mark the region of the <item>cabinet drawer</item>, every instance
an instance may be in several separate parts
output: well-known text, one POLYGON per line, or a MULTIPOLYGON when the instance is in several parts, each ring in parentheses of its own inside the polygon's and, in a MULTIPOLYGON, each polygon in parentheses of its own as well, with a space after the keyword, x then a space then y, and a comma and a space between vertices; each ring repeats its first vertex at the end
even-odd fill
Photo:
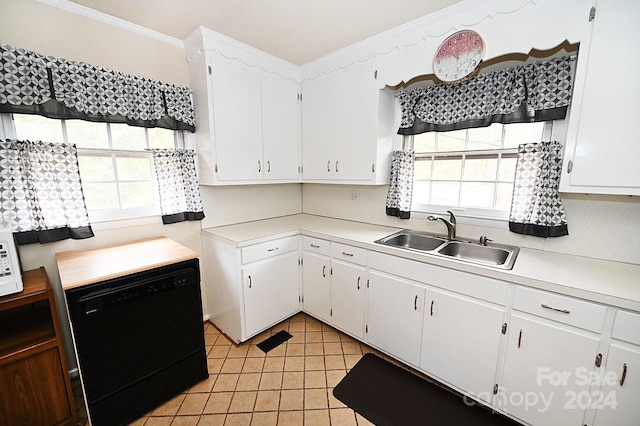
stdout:
POLYGON ((367 262, 367 251, 361 248, 345 245, 337 243, 331 243, 331 254, 333 259, 338 259, 350 262, 361 265, 366 266, 367 262))
POLYGON ((287 237, 253 245, 242 248, 242 263, 245 264, 275 256, 281 254, 293 251, 298 250, 298 236, 293 236, 291 237, 287 237))
POLYGON ((307 236, 302 236, 302 250, 310 251, 329 256, 331 252, 330 245, 329 241, 307 236))
POLYGON ((625 311, 617 311, 615 318, 612 333, 613 338, 640 345, 640 314, 633 313, 625 311))
POLYGON ((596 332, 601 332, 603 327, 607 308, 604 306, 548 292, 517 286, 515 292, 513 307, 518 310, 584 329, 596 332))

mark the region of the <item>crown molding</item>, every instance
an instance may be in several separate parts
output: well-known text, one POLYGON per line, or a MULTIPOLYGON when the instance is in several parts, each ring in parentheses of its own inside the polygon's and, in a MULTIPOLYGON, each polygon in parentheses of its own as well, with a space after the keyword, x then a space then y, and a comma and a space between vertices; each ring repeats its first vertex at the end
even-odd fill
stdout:
POLYGON ((133 33, 183 49, 185 44, 181 40, 164 34, 159 32, 101 12, 82 5, 65 0, 37 0, 41 3, 81 16, 133 33))

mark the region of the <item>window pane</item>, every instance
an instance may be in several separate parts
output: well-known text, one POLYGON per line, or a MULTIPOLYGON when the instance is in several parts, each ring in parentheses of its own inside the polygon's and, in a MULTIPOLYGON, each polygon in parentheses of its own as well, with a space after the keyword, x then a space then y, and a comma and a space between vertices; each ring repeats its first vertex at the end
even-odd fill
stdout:
POLYGON ((427 180, 431 178, 431 169, 432 161, 429 159, 416 159, 414 169, 414 180, 427 180))
POLYGON ((68 142, 75 144, 80 148, 98 148, 107 149, 109 148, 107 128, 106 123, 96 123, 78 120, 66 120, 66 125, 68 142))
POLYGON ((458 196, 460 185, 460 183, 456 182, 437 182, 433 181, 431 189, 431 204, 443 205, 450 206, 458 206, 458 196))
POLYGON ((430 181, 415 181, 414 184, 412 203, 416 204, 429 204, 430 202, 429 198, 430 192, 430 181))
POLYGON ((146 148, 145 129, 140 127, 134 127, 124 124, 110 124, 113 149, 139 150, 143 150, 146 148))
POLYGON ((497 183, 497 194, 496 209, 509 211, 511 207, 511 203, 513 190, 513 183, 497 183))
POLYGON ((143 180, 151 180, 151 159, 143 157, 117 157, 116 161, 118 173, 118 178, 120 181, 143 180))
POLYGON ((439 133, 437 135, 437 151, 459 151, 465 149, 466 134, 466 130, 457 130, 453 131, 439 133))
POLYGON ((115 175, 111 156, 85 155, 83 154, 78 156, 79 166, 83 183, 93 181, 115 181, 115 175))
POLYGON ((464 173, 463 180, 496 181, 497 158, 480 158, 474 159, 466 158, 464 165, 464 173))
POLYGON ((115 182, 109 183, 89 183, 83 182, 83 190, 88 211, 89 210, 119 209, 117 189, 115 182))
POLYGON ((515 172, 517 160, 516 158, 509 158, 501 157, 500 162, 498 173, 498 181, 506 181, 513 182, 515 177, 515 172))
POLYGON ((434 152, 436 144, 436 132, 430 132, 414 135, 414 152, 434 152))
POLYGON ((437 180, 459 180, 461 175, 462 159, 456 158, 454 159, 438 159, 434 161, 433 174, 432 179, 437 180))
POLYGON ((539 122, 535 123, 517 123, 505 125, 504 148, 516 148, 521 144, 535 142, 541 142, 544 128, 544 122, 539 122))
POLYGON ((484 208, 493 208, 494 198, 494 193, 495 183, 476 182, 463 182, 461 187, 460 206, 484 208))
POLYGON ((469 139, 467 149, 471 150, 494 149, 499 149, 502 145, 502 135, 503 125, 499 123, 494 123, 487 127, 468 129, 469 139))
POLYGON ((175 147, 174 136, 174 132, 175 131, 161 128, 148 128, 149 146, 151 148, 164 148, 166 149, 175 147))
POLYGON ((127 183, 120 183, 119 187, 120 189, 120 196, 123 209, 132 208, 150 206, 154 205, 152 182, 129 182, 127 183))
POLYGON ((61 121, 47 118, 35 115, 23 114, 14 114, 13 116, 17 139, 35 141, 40 140, 46 142, 64 142, 61 121))

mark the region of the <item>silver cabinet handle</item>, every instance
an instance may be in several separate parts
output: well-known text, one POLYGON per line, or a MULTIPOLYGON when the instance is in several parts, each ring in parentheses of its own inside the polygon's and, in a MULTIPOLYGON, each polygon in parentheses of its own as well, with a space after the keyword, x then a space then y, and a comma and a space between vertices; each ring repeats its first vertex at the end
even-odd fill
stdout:
POLYGON ((261 162, 262 161, 258 160, 258 172, 261 172, 261 162))
POLYGON ((433 316, 433 312, 434 300, 432 300, 430 306, 430 316, 433 316))
POLYGON ((276 248, 270 248, 266 250, 269 252, 271 252, 279 249, 279 247, 274 247, 276 248))
POLYGON ((320 247, 319 245, 311 244, 310 243, 310 247, 315 248, 320 248, 320 247))
POLYGON ((517 346, 518 350, 521 346, 522 338, 522 331, 524 330, 520 329, 518 339, 517 346))
POLYGON ((327 161, 327 172, 330 172, 331 171, 330 166, 330 161, 331 160, 327 161))
POLYGON ((322 274, 323 277, 326 277, 326 265, 323 265, 322 274))
POLYGON ((625 362, 623 365, 623 369, 621 377, 619 382, 621 387, 624 383, 626 378, 627 370, 627 365, 625 362))
POLYGON ((270 172, 270 161, 267 161, 267 172, 270 172))
POLYGON ((248 287, 251 288, 252 288, 252 280, 250 274, 248 277, 248 287))
POLYGON ((344 252, 343 250, 342 255, 350 257, 352 257, 355 255, 352 253, 344 252))
POLYGON ((565 309, 555 308, 545 304, 541 304, 541 307, 547 309, 562 313, 569 314, 570 312, 570 311, 565 309))
POLYGON ((338 164, 339 166, 339 161, 336 161, 335 166, 335 171, 338 172, 339 172, 339 169, 338 164))
POLYGON ((414 310, 417 310, 417 304, 418 296, 417 294, 414 298, 414 310))
POLYGON ((357 281, 357 288, 359 291, 360 287, 360 282, 361 278, 362 277, 358 276, 357 281))

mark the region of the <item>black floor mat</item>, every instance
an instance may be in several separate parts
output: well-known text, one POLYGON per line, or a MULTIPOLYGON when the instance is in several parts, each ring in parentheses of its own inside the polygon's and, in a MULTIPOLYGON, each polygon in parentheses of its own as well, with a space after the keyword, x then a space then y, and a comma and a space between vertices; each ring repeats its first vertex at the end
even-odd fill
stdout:
POLYGON ((373 354, 365 354, 334 389, 333 393, 335 397, 370 421, 378 426, 391 425, 425 425, 442 426, 447 425, 458 426, 462 425, 487 426, 513 426, 518 424, 510 419, 477 405, 466 404, 463 398, 389 362, 373 354))
POLYGON ((283 343, 293 336, 284 330, 282 330, 277 333, 257 344, 257 345, 262 351, 266 353, 283 343))

